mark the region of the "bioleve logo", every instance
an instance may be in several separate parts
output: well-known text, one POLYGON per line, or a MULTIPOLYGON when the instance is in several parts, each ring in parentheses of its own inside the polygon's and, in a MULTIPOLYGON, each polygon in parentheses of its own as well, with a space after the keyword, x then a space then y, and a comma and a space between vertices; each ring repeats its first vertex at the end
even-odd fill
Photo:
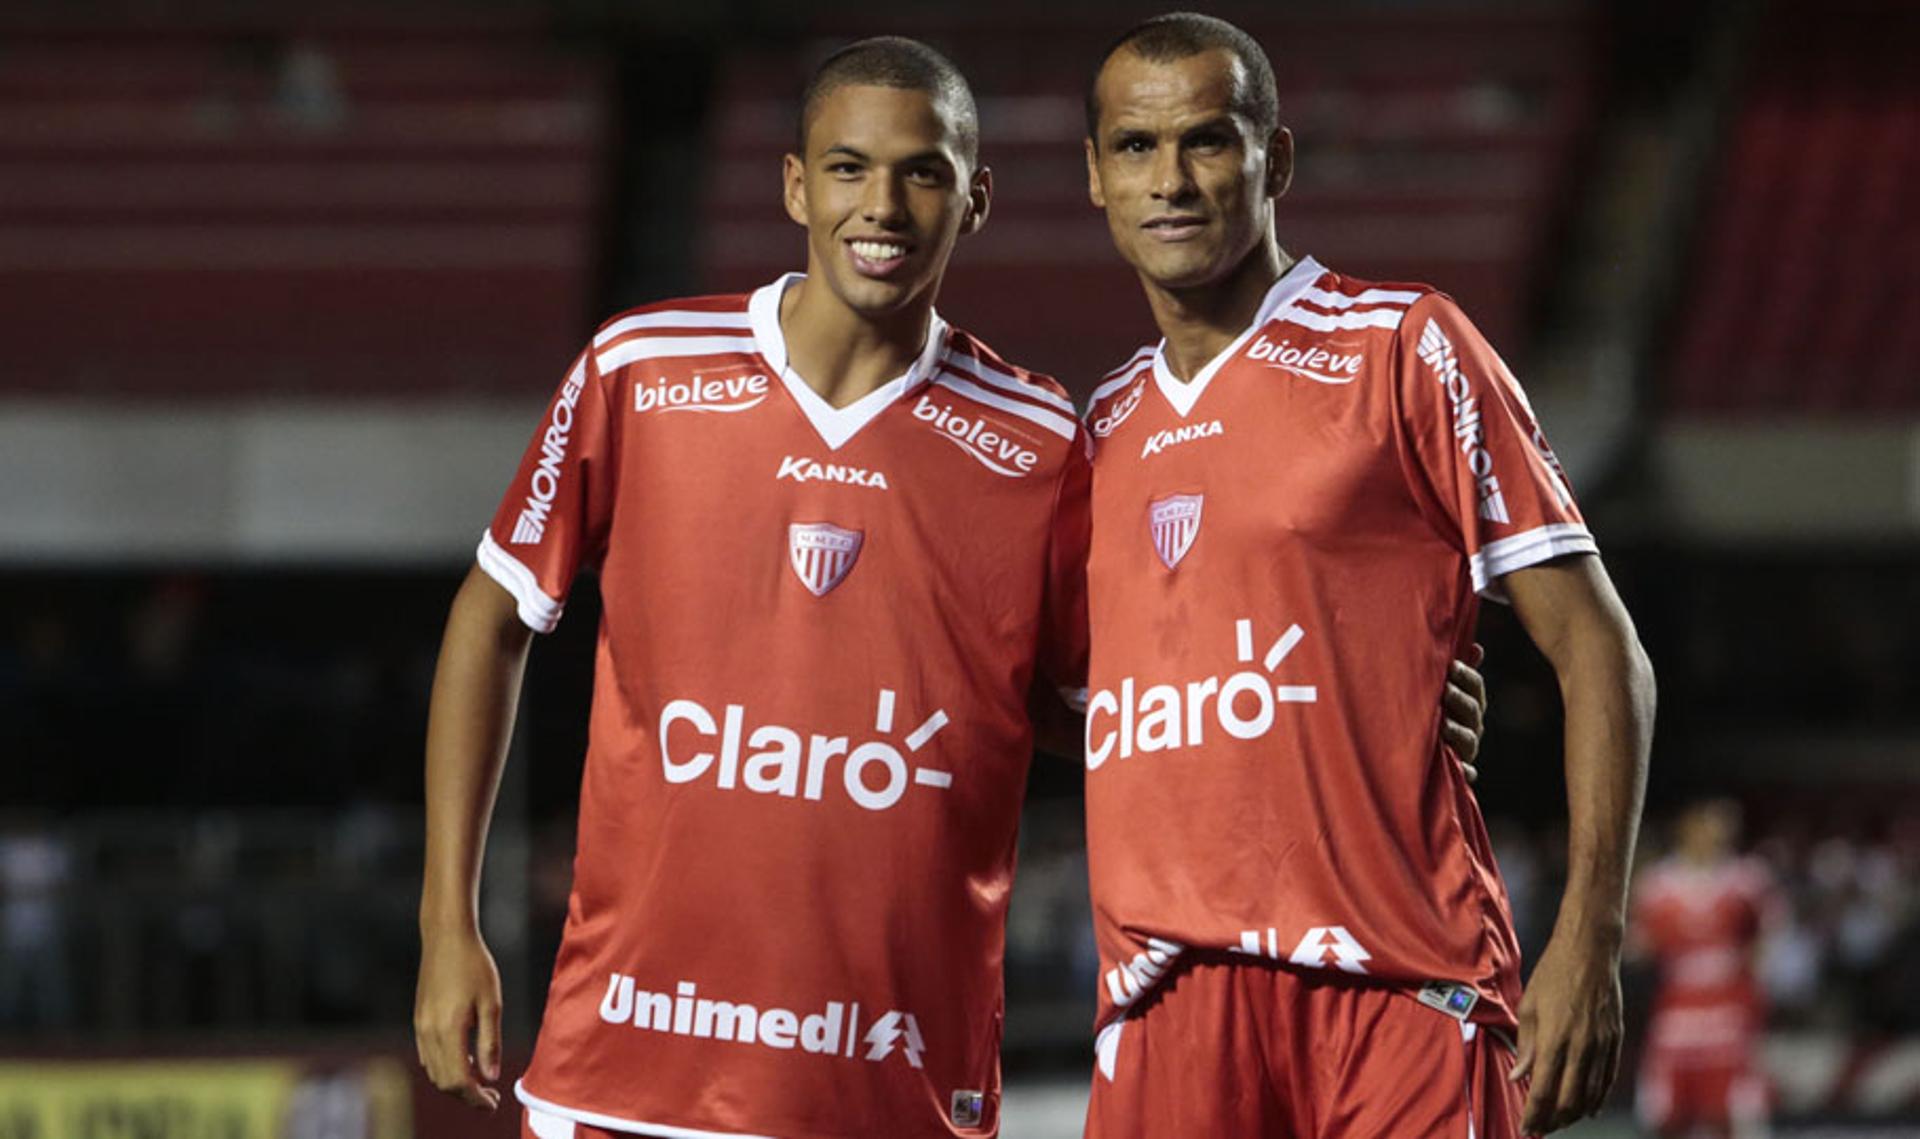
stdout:
POLYGON ((598 1010, 602 1022, 625 1025, 640 1030, 879 1063, 898 1050, 912 1068, 923 1068, 924 1041, 914 1015, 898 1010, 887 1010, 862 1035, 860 1005, 858 1001, 828 1001, 818 1013, 805 1014, 789 1008, 767 1007, 700 996, 695 981, 678 981, 672 994, 639 989, 636 977, 613 972, 598 1010))
POLYGON ((1248 358, 1266 365, 1321 384, 1345 385, 1357 378, 1362 360, 1361 352, 1337 353, 1324 348, 1299 348, 1287 339, 1271 343, 1263 333, 1247 351, 1248 358))
MULTIPOLYGON (((839 784, 849 800, 869 811, 884 811, 899 803, 910 785, 945 791, 952 786, 953 772, 938 768, 912 766, 906 757, 920 753, 950 722, 944 710, 936 710, 903 738, 905 752, 886 739, 853 740, 849 735, 825 735, 779 724, 759 724, 748 731, 746 706, 728 702, 717 716, 700 701, 675 698, 660 711, 658 736, 663 774, 669 784, 688 784, 711 776, 712 786, 721 791, 738 790, 818 802, 826 796, 828 770, 835 760, 842 760, 839 784)), ((896 694, 891 689, 880 689, 873 730, 883 737, 894 732, 896 694)))
POLYGON ((701 412, 733 413, 747 410, 760 404, 769 393, 770 379, 763 373, 710 379, 696 375, 689 380, 674 381, 662 376, 652 384, 636 383, 634 387, 634 410, 639 413, 701 412))
POLYGON ((931 425, 940 437, 960 448, 988 469, 1004 477, 1020 477, 1033 472, 1039 460, 1039 453, 1013 436, 1011 428, 998 424, 982 415, 963 415, 947 404, 935 402, 924 392, 916 402, 912 412, 915 418, 931 425))
POLYGON ((1097 437, 1106 437, 1126 421, 1141 404, 1146 388, 1146 384, 1144 379, 1135 382, 1118 401, 1112 404, 1108 411, 1089 422, 1089 430, 1097 437))

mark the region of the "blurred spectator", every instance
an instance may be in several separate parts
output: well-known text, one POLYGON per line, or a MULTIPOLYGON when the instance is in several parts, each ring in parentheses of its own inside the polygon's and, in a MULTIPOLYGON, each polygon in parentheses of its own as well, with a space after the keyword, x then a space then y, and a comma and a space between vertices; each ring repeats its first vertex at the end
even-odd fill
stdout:
POLYGON ((43 824, 20 820, 0 830, 0 1029, 66 1031, 72 1024, 72 1009, 62 905, 72 866, 64 835, 43 824))

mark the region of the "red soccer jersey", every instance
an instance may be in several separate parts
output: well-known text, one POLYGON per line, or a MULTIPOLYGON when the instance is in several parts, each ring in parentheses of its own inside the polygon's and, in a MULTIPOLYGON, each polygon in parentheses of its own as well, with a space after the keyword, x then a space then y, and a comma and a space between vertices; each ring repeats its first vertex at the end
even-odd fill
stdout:
POLYGON ((1510 1030, 1518 1000, 1518 954, 1506 899, 1474 797, 1440 739, 1440 701, 1449 663, 1470 645, 1481 593, 1497 594, 1500 576, 1553 557, 1596 548, 1513 376, 1448 298, 1421 286, 1376 286, 1337 275, 1306 258, 1275 284, 1249 328, 1188 383, 1173 378, 1158 349, 1145 349, 1097 391, 1087 419, 1095 437, 1087 799, 1091 885, 1102 965, 1101 1023, 1109 1022, 1158 982, 1185 946, 1233 951, 1400 984, 1443 1011, 1510 1030))
POLYGON ((1679 1065, 1743 1065, 1751 1058, 1751 1048, 1763 1024, 1764 1002, 1755 972, 1755 958, 1760 938, 1777 903, 1771 877, 1762 863, 1753 859, 1729 859, 1712 866, 1694 866, 1675 858, 1648 868, 1636 887, 1633 914, 1634 938, 1657 962, 1660 981, 1649 1030, 1648 1058, 1679 1065))
POLYGON ((674 302, 636 310, 604 325, 555 396, 479 551, 480 565, 515 596, 529 625, 551 629, 578 568, 597 564, 603 603, 572 897, 534 1060, 518 1092, 530 1107, 603 1127, 666 1135, 911 1136, 990 1133, 997 1122, 1003 930, 1031 734, 1025 703, 1036 671, 1078 685, 1083 666, 1086 442, 1058 385, 1003 363, 975 339, 935 319, 926 349, 909 372, 847 408, 833 409, 789 369, 777 306, 790 277, 750 295, 674 302))

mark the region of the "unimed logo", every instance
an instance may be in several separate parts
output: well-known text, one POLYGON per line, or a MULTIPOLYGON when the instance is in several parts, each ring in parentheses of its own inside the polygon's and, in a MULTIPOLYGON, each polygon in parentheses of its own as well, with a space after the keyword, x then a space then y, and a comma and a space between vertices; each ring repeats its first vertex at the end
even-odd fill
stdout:
POLYGON ((828 1001, 816 1012, 702 997, 694 981, 678 981, 672 993, 643 990, 634 976, 613 972, 598 1010, 601 1021, 646 1031, 879 1063, 898 1051, 913 1069, 923 1067, 924 1039, 913 1014, 891 1009, 878 1016, 862 1031, 861 1005, 856 1001, 828 1001))

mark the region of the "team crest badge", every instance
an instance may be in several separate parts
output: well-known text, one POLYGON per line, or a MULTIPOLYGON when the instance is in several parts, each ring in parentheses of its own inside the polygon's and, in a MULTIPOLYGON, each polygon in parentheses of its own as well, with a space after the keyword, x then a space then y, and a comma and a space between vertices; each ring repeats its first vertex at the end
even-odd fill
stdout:
POLYGON ((837 586, 852 569, 863 544, 863 532, 844 529, 825 522, 789 525, 789 561, 799 580, 814 596, 823 596, 837 586))
POLYGON ((1202 517, 1203 495, 1171 495, 1151 502, 1149 506, 1150 532, 1154 547, 1160 559, 1169 570, 1173 570, 1190 549, 1198 533, 1202 517))

